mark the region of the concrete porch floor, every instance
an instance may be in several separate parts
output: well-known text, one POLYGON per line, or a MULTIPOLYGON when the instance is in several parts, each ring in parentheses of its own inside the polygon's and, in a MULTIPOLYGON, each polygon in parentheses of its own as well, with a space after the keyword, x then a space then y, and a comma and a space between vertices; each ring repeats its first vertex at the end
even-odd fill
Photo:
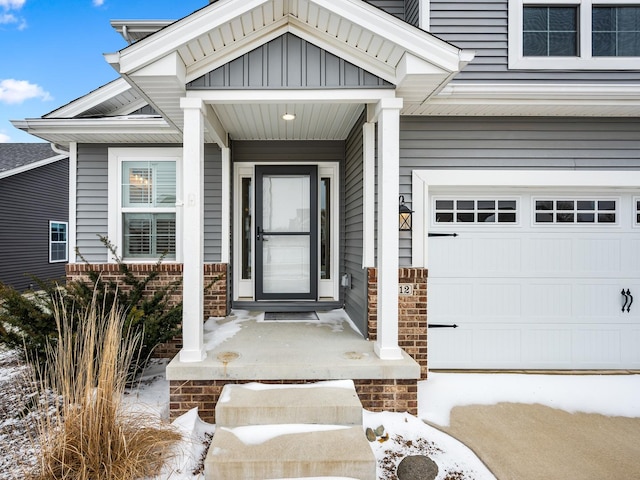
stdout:
POLYGON ((167 365, 167 380, 305 380, 344 379, 420 379, 420 367, 405 351, 401 360, 382 360, 374 353, 373 342, 366 340, 356 330, 348 316, 343 310, 316 312, 319 320, 280 320, 264 321, 264 312, 234 311, 226 318, 207 320, 204 339, 207 358, 201 362, 191 363, 180 362, 178 355, 167 365))

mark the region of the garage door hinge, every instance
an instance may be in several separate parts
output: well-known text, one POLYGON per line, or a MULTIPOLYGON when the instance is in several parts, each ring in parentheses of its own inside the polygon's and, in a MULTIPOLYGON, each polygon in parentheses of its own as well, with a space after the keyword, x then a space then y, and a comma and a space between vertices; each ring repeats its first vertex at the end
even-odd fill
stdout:
POLYGON ((444 324, 428 324, 428 328, 458 328, 458 325, 456 324, 448 324, 450 325, 444 324))
POLYGON ((428 237, 456 237, 459 235, 456 233, 428 233, 428 237))
POLYGON ((625 308, 627 313, 631 312, 630 311, 630 308, 633 302, 633 297, 629 289, 626 290, 622 289, 621 294, 625 299, 624 303, 622 307, 622 312, 625 312, 625 308))

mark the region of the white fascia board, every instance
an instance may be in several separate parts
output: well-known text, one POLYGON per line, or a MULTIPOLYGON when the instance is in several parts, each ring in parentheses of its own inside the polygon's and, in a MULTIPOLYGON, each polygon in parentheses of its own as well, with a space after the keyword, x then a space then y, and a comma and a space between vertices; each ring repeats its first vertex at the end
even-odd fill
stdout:
POLYGON ((207 103, 216 104, 228 104, 279 103, 320 103, 324 102, 337 103, 375 103, 384 98, 395 98, 395 89, 325 89, 315 90, 311 89, 293 90, 282 89, 266 90, 226 90, 190 90, 186 92, 187 97, 199 98, 207 103))
POLYGON ((128 134, 137 133, 161 134, 178 133, 175 129, 169 126, 164 119, 155 117, 151 118, 115 117, 103 117, 105 118, 86 119, 88 118, 76 119, 29 119, 14 122, 14 126, 33 135, 59 133, 81 134, 83 133, 112 134, 120 132, 128 134))
POLYGON ((154 77, 161 78, 168 77, 175 78, 178 83, 182 85, 186 84, 186 67, 182 59, 178 53, 174 51, 156 60, 152 63, 128 75, 129 79, 134 79, 138 77, 154 77))
POLYGON ((32 163, 18 167, 14 169, 5 171, 0 173, 0 179, 6 178, 11 176, 33 170, 38 168, 58 161, 64 159, 69 158, 69 155, 61 155, 63 154, 51 157, 32 163))
POLYGON ((196 38, 260 6, 273 0, 220 0, 168 26, 152 35, 129 46, 119 52, 118 68, 121 73, 129 73, 153 62, 157 59, 177 50, 189 40, 184 37, 196 38))
POLYGON ((231 46, 206 57, 192 65, 187 66, 186 82, 192 81, 236 59, 277 38, 290 31, 287 17, 283 17, 282 19, 261 29, 255 30, 251 36, 238 41, 231 46))
POLYGON ((318 31, 308 25, 293 18, 289 19, 289 32, 316 46, 373 74, 393 84, 397 84, 398 81, 395 67, 382 62, 362 51, 352 47, 330 35, 319 35, 318 31))
POLYGON ((118 95, 122 94, 131 89, 131 87, 123 78, 119 78, 93 91, 88 94, 73 101, 43 116, 43 118, 71 118, 77 116, 98 105, 118 95))
POLYGON ((514 84, 502 83, 486 84, 462 83, 451 82, 433 99, 462 99, 466 101, 475 98, 485 102, 489 100, 548 100, 555 99, 563 101, 572 101, 583 100, 587 103, 592 104, 599 100, 608 100, 617 99, 626 101, 635 100, 640 100, 640 84, 514 84))
POLYGON ((309 0, 309 3, 315 4, 319 7, 335 13, 352 22, 404 48, 408 51, 440 67, 450 71, 459 71, 459 55, 460 49, 373 6, 359 0, 343 0, 339 2, 332 0, 309 0))

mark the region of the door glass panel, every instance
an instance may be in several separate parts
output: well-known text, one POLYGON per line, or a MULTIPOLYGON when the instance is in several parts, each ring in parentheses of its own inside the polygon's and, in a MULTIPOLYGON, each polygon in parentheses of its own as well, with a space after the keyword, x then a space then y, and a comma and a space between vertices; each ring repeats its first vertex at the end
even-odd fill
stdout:
POLYGON ((321 178, 320 187, 320 213, 321 235, 320 270, 320 277, 323 279, 331 279, 331 273, 330 263, 331 256, 330 243, 331 235, 330 227, 331 223, 330 212, 331 206, 330 202, 331 190, 330 178, 321 178))
POLYGON ((310 232, 310 180, 308 175, 290 176, 264 175, 263 180, 263 228, 265 232, 310 232))
POLYGON ((251 267, 252 243, 252 191, 251 178, 242 178, 242 192, 241 196, 242 200, 242 263, 242 279, 251 279, 252 277, 251 267))
POLYGON ((309 291, 311 279, 310 274, 310 237, 306 235, 265 235, 263 243, 263 291, 268 294, 287 293, 305 293, 309 291))

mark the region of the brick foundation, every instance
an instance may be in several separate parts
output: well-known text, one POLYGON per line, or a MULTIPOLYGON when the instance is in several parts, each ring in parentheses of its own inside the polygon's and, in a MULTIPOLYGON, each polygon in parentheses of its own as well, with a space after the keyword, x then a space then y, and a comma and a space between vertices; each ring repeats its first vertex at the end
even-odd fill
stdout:
MULTIPOLYGON (((417 416, 417 380, 403 380, 385 379, 383 380, 354 380, 356 390, 364 408, 375 412, 386 411, 407 412, 417 416)), ((194 408, 197 407, 200 418, 208 423, 215 423, 215 406, 219 399, 224 385, 254 382, 255 380, 248 381, 236 380, 232 381, 224 380, 206 380, 192 381, 170 381, 170 420, 174 419, 194 408)), ((272 384, 304 384, 317 382, 321 380, 260 380, 259 383, 272 384)))
MULTIPOLYGON (((413 295, 398 295, 398 344, 404 350, 421 366, 421 378, 427 378, 427 269, 421 268, 399 268, 399 284, 413 284, 413 295)), ((375 341, 377 337, 377 269, 370 267, 367 271, 368 318, 367 319, 369 340, 375 341)))
MULTIPOLYGON (((227 288, 227 264, 204 264, 204 318, 226 316, 228 312, 227 288)), ((183 264, 164 263, 159 265, 155 264, 137 264, 133 263, 126 265, 135 277, 142 278, 150 274, 155 268, 159 273, 158 277, 148 284, 146 294, 152 296, 156 288, 168 286, 177 280, 182 280, 183 272, 183 264)), ((67 264, 66 269, 67 282, 78 281, 89 282, 88 272, 99 271, 104 282, 114 282, 124 289, 128 287, 122 282, 123 275, 118 264, 67 264)), ((182 347, 182 339, 181 334, 165 344, 158 346, 154 352, 154 356, 158 358, 172 358, 177 355, 182 347)), ((182 301, 182 287, 179 287, 169 299, 169 303, 175 305, 182 301)))

